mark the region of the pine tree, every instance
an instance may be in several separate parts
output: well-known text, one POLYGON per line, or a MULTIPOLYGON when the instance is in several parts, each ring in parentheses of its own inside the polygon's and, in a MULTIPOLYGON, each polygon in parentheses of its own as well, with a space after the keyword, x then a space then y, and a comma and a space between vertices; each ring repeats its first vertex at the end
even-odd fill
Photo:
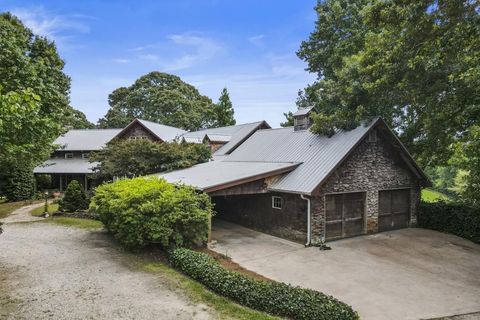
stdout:
POLYGON ((224 126, 235 125, 236 121, 234 118, 234 111, 233 106, 228 93, 227 88, 224 88, 221 93, 218 103, 216 103, 214 109, 216 121, 216 127, 220 127, 224 126))

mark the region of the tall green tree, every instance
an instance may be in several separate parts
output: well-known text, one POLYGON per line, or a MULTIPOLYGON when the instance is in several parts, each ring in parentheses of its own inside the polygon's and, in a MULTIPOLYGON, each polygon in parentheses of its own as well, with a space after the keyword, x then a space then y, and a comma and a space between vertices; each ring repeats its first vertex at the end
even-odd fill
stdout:
POLYGON ((84 113, 72 107, 69 107, 66 112, 66 118, 64 122, 64 126, 68 128, 77 129, 91 129, 95 128, 95 124, 91 123, 86 117, 84 113))
POLYGON ((59 56, 54 43, 43 37, 37 36, 24 26, 20 20, 9 13, 0 13, 0 173, 0 193, 6 194, 10 200, 18 200, 28 197, 32 189, 31 169, 48 157, 51 151, 51 145, 54 140, 62 131, 62 127, 66 123, 69 105, 70 78, 63 72, 64 62, 59 56))
POLYGON ((97 122, 101 128, 113 128, 124 127, 135 117, 189 130, 197 130, 203 128, 210 127, 215 124, 214 103, 206 96, 201 95, 195 87, 182 81, 178 76, 159 72, 152 72, 137 79, 134 84, 126 88, 122 87, 117 89, 110 94, 108 100, 110 108, 105 116, 97 122))
POLYGON ((308 70, 318 74, 317 81, 305 89, 300 96, 299 104, 315 106, 316 113, 323 115, 316 118, 316 132, 331 132, 332 127, 352 128, 362 119, 380 115, 395 129, 406 146, 422 164, 431 166, 446 163, 453 153, 452 146, 457 140, 468 139, 471 127, 480 121, 480 36, 480 2, 467 0, 324 0, 318 2, 315 9, 318 17, 315 27, 308 40, 303 41, 297 55, 308 63, 308 70))
POLYGON ((216 127, 220 127, 234 125, 236 124, 236 120, 234 118, 234 111, 232 102, 231 102, 227 88, 223 88, 218 103, 215 104, 214 109, 215 122, 214 125, 216 127))

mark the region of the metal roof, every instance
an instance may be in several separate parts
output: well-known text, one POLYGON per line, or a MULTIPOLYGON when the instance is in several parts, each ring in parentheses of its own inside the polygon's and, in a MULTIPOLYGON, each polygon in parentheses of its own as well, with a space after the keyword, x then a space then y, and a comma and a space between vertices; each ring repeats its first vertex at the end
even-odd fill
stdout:
POLYGON ((92 168, 96 167, 100 163, 94 162, 89 162, 88 159, 77 158, 71 159, 58 158, 54 158, 46 161, 40 166, 34 167, 34 173, 39 174, 65 173, 76 174, 86 174, 93 173, 92 168))
POLYGON ((260 127, 263 125, 269 128, 271 127, 264 121, 260 121, 256 122, 250 123, 245 124, 221 127, 217 128, 210 128, 192 132, 188 132, 182 135, 185 140, 190 139, 191 142, 192 138, 202 139, 199 141, 203 141, 205 135, 215 134, 216 135, 231 136, 230 140, 216 151, 213 155, 215 156, 219 156, 227 154, 234 150, 239 144, 247 138, 260 127))
POLYGON ((186 169, 178 170, 163 174, 158 174, 152 175, 163 178, 172 183, 182 183, 193 186, 204 191, 209 192, 213 191, 217 188, 220 189, 228 184, 228 187, 260 179, 264 177, 278 174, 293 170, 299 163, 285 162, 282 163, 256 162, 211 161, 206 163, 196 165, 186 169))
POLYGON ((161 124, 145 120, 139 119, 135 119, 137 120, 144 126, 152 132, 163 141, 168 141, 168 142, 172 141, 186 133, 187 131, 174 127, 161 124))
POLYGON ((305 108, 301 108, 297 110, 297 111, 293 113, 293 116, 301 116, 306 115, 314 108, 312 107, 309 107, 305 108))
POLYGON ((219 142, 226 142, 230 141, 232 137, 231 135, 219 134, 211 133, 207 133, 206 136, 210 141, 219 142))
POLYGON ((301 163, 295 170, 283 176, 270 186, 270 190, 299 193, 310 194, 349 153, 353 148, 377 121, 373 121, 366 125, 362 125, 350 131, 339 130, 330 138, 310 132, 310 130, 304 130, 294 131, 293 127, 277 129, 261 130, 256 132, 223 161, 231 161, 237 163, 242 161, 253 162, 266 162, 270 163, 283 162, 296 162, 301 163))
POLYGON ((60 146, 56 150, 73 151, 84 151, 99 150, 103 148, 107 143, 119 133, 122 129, 74 129, 70 130, 63 135, 59 137, 55 140, 54 144, 60 146))

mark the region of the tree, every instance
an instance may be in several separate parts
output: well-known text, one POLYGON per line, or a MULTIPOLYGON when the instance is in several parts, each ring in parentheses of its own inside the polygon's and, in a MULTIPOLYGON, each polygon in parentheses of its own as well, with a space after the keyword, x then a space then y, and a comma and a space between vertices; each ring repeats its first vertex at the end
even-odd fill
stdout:
POLYGON ((76 180, 72 180, 68 185, 65 191, 65 195, 60 201, 59 205, 59 209, 65 211, 70 212, 74 212, 78 210, 84 210, 88 208, 88 203, 86 195, 80 183, 76 180))
POLYGON ((280 125, 282 127, 290 127, 294 125, 294 120, 292 111, 287 113, 283 113, 284 117, 286 118, 285 122, 281 122, 280 125))
POLYGON ((177 143, 159 143, 147 140, 117 140, 108 144, 106 148, 92 154, 90 158, 91 161, 100 163, 96 170, 98 175, 107 180, 116 177, 134 177, 139 176, 189 167, 195 164, 208 161, 211 156, 209 147, 203 144, 177 143))
POLYGON ((233 125, 237 124, 234 118, 234 111, 233 106, 226 87, 222 91, 217 104, 215 104, 214 109, 215 120, 214 127, 220 127, 233 125))
POLYGON ((115 128, 124 127, 135 117, 189 130, 197 130, 202 128, 211 127, 215 122, 214 105, 210 98, 201 95, 195 87, 184 82, 177 76, 159 72, 152 72, 137 79, 134 84, 127 88, 123 87, 117 89, 109 95, 109 102, 110 108, 105 116, 98 121, 100 127, 105 128, 115 128))
POLYGON ((0 89, 0 194, 6 196, 9 201, 16 201, 30 198, 33 194, 34 188, 32 169, 36 159, 43 159, 49 157, 51 150, 51 146, 60 129, 59 125, 47 117, 43 116, 40 101, 40 97, 29 89, 18 92, 10 92, 4 95, 0 89))
POLYGON ((423 165, 445 164, 454 152, 451 147, 457 140, 467 136, 471 129, 480 120, 480 41, 480 5, 478 1, 428 0, 379 1, 371 0, 320 0, 316 7, 318 18, 314 30, 307 41, 303 41, 297 55, 308 63, 308 71, 317 73, 318 80, 306 88, 299 97, 299 104, 314 106, 317 113, 332 117, 330 122, 321 117, 315 128, 320 132, 329 132, 332 127, 353 128, 363 119, 381 116, 395 129, 406 146, 423 165))
POLYGON ((71 107, 70 106, 67 110, 67 117, 65 121, 64 126, 69 128, 76 129, 91 129, 95 128, 95 125, 89 121, 86 117, 84 113, 71 107))
POLYGON ((32 192, 24 190, 29 189, 33 191, 33 183, 29 188, 26 184, 31 183, 32 179, 25 176, 25 172, 30 172, 34 166, 49 157, 54 139, 62 133, 62 125, 65 124, 69 108, 69 101, 70 79, 63 71, 64 63, 58 54, 54 43, 43 37, 36 36, 15 17, 9 13, 1 13, 0 18, 0 77, 1 81, 0 96, 0 179, 1 183, 0 193, 8 192, 8 200, 19 199, 28 196, 32 192), (13 182, 24 181, 21 188, 13 182), (17 195, 13 195, 12 190, 18 190, 17 195), (18 181, 16 177, 26 177, 18 181))

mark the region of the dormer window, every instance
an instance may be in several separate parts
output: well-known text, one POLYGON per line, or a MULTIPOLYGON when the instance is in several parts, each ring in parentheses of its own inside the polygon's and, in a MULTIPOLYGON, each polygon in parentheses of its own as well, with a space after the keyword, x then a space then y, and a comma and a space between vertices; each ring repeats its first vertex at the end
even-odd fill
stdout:
POLYGON ((294 131, 306 130, 310 127, 312 123, 312 119, 310 117, 310 113, 312 109, 312 107, 308 108, 302 108, 293 114, 294 122, 294 131))
POLYGON ((65 153, 65 159, 71 159, 75 156, 74 155, 73 153, 65 153))

